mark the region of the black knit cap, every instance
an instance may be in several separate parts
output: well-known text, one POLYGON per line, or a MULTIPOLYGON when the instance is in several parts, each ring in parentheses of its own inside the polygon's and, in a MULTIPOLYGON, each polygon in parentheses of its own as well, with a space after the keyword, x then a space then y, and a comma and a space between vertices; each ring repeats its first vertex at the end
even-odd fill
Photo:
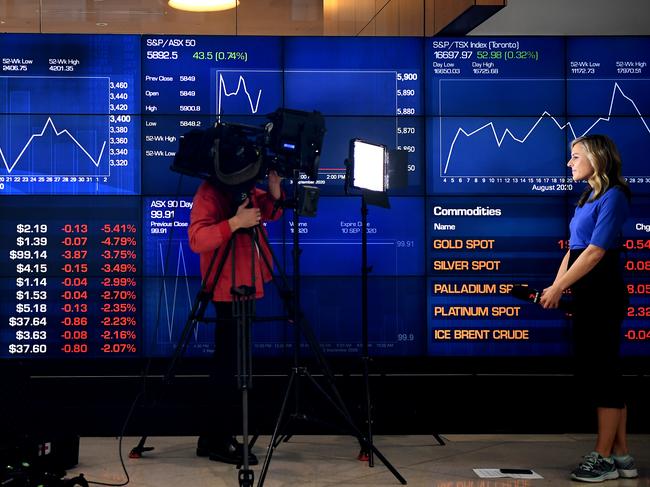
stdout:
POLYGON ((219 138, 215 139, 213 149, 215 174, 218 181, 228 186, 237 186, 248 183, 252 183, 259 178, 262 165, 262 154, 260 149, 244 136, 230 130, 223 130, 219 138))

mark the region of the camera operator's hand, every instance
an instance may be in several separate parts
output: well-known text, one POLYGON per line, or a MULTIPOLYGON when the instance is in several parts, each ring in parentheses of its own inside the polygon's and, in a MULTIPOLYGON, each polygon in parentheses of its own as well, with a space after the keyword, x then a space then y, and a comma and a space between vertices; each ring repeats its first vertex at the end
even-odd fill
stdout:
POLYGON ((268 181, 269 191, 273 198, 277 200, 281 198, 282 194, 281 189, 281 181, 282 179, 275 170, 270 170, 268 174, 268 181))
POLYGON ((259 224, 261 220, 261 212, 259 208, 246 208, 249 203, 249 198, 246 198, 238 208, 236 214, 228 220, 232 232, 233 232, 241 228, 250 228, 259 224))

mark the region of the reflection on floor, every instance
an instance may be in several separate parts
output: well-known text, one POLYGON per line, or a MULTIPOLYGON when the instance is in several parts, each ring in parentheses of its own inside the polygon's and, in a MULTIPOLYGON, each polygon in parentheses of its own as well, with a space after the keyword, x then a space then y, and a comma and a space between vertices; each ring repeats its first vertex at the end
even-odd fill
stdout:
MULTIPOLYGON (((433 436, 375 436, 375 446, 407 481, 409 486, 444 487, 528 487, 546 485, 575 487, 581 484, 569 480, 568 474, 594 445, 594 437, 587 435, 451 435, 443 437, 446 445, 440 446, 433 436), (543 476, 540 480, 481 479, 473 472, 473 468, 528 468, 543 476)), ((400 485, 395 476, 376 458, 374 469, 357 460, 358 446, 356 439, 346 436, 292 436, 288 442, 281 443, 274 452, 264 484, 269 487, 293 487, 346 486, 367 487, 400 485)), ((156 448, 139 459, 128 459, 128 453, 139 438, 124 438, 122 448, 131 487, 205 487, 239 486, 235 467, 195 457, 196 437, 152 437, 146 444, 156 448)), ((88 481, 120 483, 126 479, 118 458, 118 440, 114 438, 81 438, 78 467, 68 472, 68 478, 83 473, 88 481)), ((650 435, 631 435, 630 448, 637 461, 640 478, 606 481, 607 487, 650 487, 650 435)), ((270 437, 260 437, 253 450, 260 459, 260 465, 253 467, 256 485, 270 437)))

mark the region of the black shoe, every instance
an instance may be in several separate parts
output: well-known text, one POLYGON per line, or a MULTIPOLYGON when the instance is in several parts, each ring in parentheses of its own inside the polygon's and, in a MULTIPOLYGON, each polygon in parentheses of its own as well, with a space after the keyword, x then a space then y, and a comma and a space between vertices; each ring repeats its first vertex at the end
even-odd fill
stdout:
MULTIPOLYGON (((231 464, 239 465, 243 465, 243 445, 237 441, 234 437, 218 440, 207 437, 199 437, 196 453, 200 457, 208 456, 210 460, 231 464)), ((257 458, 253 453, 249 451, 248 458, 249 465, 253 466, 259 463, 257 458)))
POLYGON ((228 438, 219 438, 212 436, 205 435, 201 435, 198 439, 197 444, 196 455, 199 457, 208 457, 213 446, 219 444, 220 442, 224 442, 228 441, 228 438))

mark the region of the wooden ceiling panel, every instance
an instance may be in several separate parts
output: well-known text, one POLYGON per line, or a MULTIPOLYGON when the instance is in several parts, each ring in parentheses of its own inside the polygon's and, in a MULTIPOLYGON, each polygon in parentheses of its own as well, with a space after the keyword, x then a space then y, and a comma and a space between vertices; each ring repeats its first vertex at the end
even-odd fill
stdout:
POLYGON ((490 4, 505 4, 505 0, 241 0, 237 8, 221 12, 205 13, 183 12, 169 7, 166 0, 0 0, 0 32, 86 33, 182 34, 231 35, 269 35, 398 36, 433 35, 471 6, 490 4))
POLYGON ((39 0, 4 0, 0 2, 0 32, 40 32, 40 23, 39 0))
POLYGON ((235 21, 236 15, 234 10, 224 12, 202 13, 182 12, 169 7, 165 0, 43 0, 42 32, 100 33, 187 34, 219 34, 228 35, 235 34, 235 21))
POLYGON ((276 36, 287 35, 297 35, 301 36, 314 35, 323 35, 323 0, 246 0, 241 2, 237 10, 237 34, 242 35, 272 35, 276 36))

